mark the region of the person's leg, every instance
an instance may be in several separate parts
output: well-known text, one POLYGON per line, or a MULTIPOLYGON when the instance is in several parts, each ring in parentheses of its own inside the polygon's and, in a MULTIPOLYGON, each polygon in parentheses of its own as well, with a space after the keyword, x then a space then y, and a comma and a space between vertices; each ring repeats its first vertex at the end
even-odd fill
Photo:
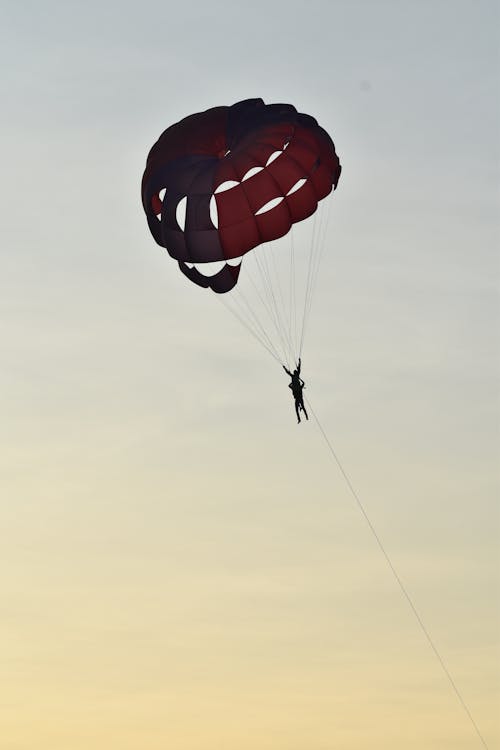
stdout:
POLYGON ((300 419, 299 406, 299 402, 297 401, 295 401, 295 409, 297 417, 297 418, 299 424, 301 420, 300 419))

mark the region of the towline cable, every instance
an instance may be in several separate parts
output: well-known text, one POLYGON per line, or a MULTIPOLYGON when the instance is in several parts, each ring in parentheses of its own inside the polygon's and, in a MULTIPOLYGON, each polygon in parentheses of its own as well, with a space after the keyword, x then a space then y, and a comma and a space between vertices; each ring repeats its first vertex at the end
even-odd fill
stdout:
POLYGON ((372 522, 362 502, 340 460, 330 440, 312 406, 308 398, 306 400, 307 405, 311 412, 323 438, 346 483, 349 490, 364 518, 403 595, 410 607, 428 643, 435 655, 454 692, 467 716, 477 736, 485 750, 490 750, 476 723, 443 658, 440 653, 422 619, 407 589, 401 579, 372 522))

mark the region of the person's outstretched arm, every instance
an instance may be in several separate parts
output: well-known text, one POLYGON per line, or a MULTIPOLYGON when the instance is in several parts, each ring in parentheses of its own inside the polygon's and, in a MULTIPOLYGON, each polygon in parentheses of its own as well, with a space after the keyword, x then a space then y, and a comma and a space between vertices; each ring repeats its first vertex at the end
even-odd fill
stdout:
POLYGON ((301 358, 299 358, 298 361, 297 370, 300 375, 301 365, 301 358))
POLYGON ((292 373, 289 371, 285 365, 282 366, 286 373, 291 377, 292 377, 292 373))

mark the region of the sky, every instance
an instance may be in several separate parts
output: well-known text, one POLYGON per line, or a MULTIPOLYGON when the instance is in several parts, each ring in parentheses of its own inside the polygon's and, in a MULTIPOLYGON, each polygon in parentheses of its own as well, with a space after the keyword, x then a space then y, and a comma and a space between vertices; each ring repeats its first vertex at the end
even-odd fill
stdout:
POLYGON ((480 742, 422 634, 313 419, 297 427, 285 376, 274 361, 209 293, 189 283, 149 234, 140 200, 140 182, 148 150, 164 128, 190 113, 252 97, 293 104, 331 132, 344 169, 335 196, 303 354, 303 372, 309 400, 489 747, 499 747, 499 338, 499 4, 488 0, 388 0, 152 2, 3 2, 0 26, 1 92, 0 377, 0 733, 2 750, 235 750, 447 750, 479 749, 480 742))

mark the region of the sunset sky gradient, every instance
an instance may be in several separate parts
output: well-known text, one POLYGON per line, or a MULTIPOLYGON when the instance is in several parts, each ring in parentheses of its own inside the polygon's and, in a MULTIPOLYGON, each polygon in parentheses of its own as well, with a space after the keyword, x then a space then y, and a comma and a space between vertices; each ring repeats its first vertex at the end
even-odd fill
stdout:
POLYGON ((313 420, 297 427, 284 373, 209 293, 190 284, 150 236, 140 203, 140 181, 148 149, 165 127, 192 112, 257 96, 311 113, 332 134, 343 166, 303 359, 308 396, 491 749, 499 747, 499 311, 499 13, 495 0, 361 0, 157 2, 3 0, 0 26, 1 152, 0 284, 2 364, 0 370, 0 746, 1 750, 473 750, 481 746, 370 534, 313 420))

